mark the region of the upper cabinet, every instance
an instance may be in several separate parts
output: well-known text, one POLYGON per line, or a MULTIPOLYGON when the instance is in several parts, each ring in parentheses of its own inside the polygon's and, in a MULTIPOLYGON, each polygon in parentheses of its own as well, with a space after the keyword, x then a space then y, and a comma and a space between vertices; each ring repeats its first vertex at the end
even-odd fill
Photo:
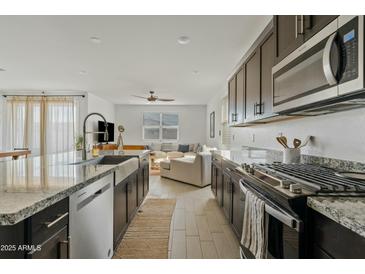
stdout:
POLYGON ((274 66, 275 58, 275 43, 274 34, 270 33, 266 39, 265 38, 263 42, 260 47, 261 61, 260 71, 261 75, 261 92, 260 115, 263 117, 267 117, 272 116, 273 112, 273 92, 272 88, 273 86, 272 67, 274 66))
POLYGON ((245 86, 244 67, 241 67, 237 73, 236 76, 236 123, 240 124, 240 123, 244 122, 245 116, 245 86))
POLYGON ((229 81, 228 88, 228 121, 229 125, 234 125, 236 121, 236 76, 235 76, 229 81))
POLYGON ((260 113, 260 96, 261 98, 260 91, 260 50, 258 49, 251 55, 245 64, 246 70, 245 78, 246 82, 246 117, 245 122, 249 122, 255 120, 260 113))
POLYGON ((274 30, 276 38, 276 51, 275 53, 276 61, 279 62, 304 42, 304 16, 298 15, 283 15, 281 16, 274 16, 274 30))
POLYGON ((276 41, 276 52, 275 50, 276 63, 280 62, 283 59, 309 39, 337 17, 337 15, 279 15, 274 17, 274 30, 276 41))

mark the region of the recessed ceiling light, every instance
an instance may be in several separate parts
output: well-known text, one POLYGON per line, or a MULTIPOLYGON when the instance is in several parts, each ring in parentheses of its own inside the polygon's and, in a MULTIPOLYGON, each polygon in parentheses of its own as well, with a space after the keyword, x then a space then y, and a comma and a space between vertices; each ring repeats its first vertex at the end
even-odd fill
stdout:
POLYGON ((200 72, 198 70, 194 70, 193 72, 194 74, 198 74, 200 72))
POLYGON ((0 67, 0 72, 2 72, 7 71, 5 69, 1 68, 0 67))
POLYGON ((94 37, 90 37, 90 41, 96 44, 100 44, 101 43, 101 39, 99 37, 93 36, 94 37))
POLYGON ((86 75, 87 73, 87 71, 83 70, 82 70, 78 73, 81 75, 86 75))
POLYGON ((190 43, 190 38, 187 36, 180 36, 177 41, 178 41, 178 43, 182 45, 186 45, 186 44, 190 43))

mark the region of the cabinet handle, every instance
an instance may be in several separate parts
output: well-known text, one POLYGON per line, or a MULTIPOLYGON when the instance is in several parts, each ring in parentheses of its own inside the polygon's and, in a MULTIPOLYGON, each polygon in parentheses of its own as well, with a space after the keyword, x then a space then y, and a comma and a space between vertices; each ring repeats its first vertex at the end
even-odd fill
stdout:
POLYGON ((63 252, 64 254, 63 249, 66 248, 66 258, 69 259, 70 257, 70 237, 67 238, 69 239, 65 241, 60 241, 59 244, 60 251, 59 249, 60 258, 63 259, 64 257, 62 256, 63 252))
POLYGON ((56 219, 54 221, 50 222, 45 222, 44 224, 47 228, 51 228, 52 227, 62 220, 64 218, 70 214, 67 212, 61 215, 58 215, 56 219))

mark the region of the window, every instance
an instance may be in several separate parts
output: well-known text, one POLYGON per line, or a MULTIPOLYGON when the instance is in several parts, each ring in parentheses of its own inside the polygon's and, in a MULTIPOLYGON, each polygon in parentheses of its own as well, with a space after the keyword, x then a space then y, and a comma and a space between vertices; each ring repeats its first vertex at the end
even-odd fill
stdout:
POLYGON ((2 147, 6 150, 12 150, 15 148, 27 148, 31 150, 33 156, 47 154, 71 151, 74 150, 74 145, 76 134, 78 131, 79 112, 80 102, 76 97, 70 97, 24 96, 9 96, 5 101, 3 133, 2 147))
POLYGON ((177 113, 171 113, 149 112, 145 112, 143 115, 143 140, 168 141, 177 141, 179 136, 179 117, 177 113))

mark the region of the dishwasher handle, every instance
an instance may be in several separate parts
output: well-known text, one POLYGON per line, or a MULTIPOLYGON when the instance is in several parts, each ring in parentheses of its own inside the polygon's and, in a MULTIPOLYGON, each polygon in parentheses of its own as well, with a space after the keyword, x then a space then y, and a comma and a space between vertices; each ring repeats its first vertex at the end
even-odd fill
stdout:
POLYGON ((101 195, 108 190, 111 186, 111 185, 109 182, 108 184, 104 186, 89 196, 87 197, 77 204, 77 210, 80 210, 91 202, 96 198, 101 195))

